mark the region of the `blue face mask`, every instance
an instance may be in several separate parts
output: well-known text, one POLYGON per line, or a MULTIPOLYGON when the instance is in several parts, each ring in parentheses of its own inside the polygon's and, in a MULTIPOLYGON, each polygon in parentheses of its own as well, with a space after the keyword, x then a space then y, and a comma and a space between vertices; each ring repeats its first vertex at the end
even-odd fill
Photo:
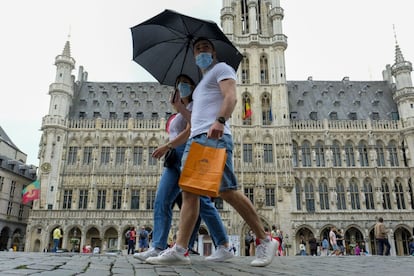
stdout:
POLYGON ((201 69, 206 69, 211 65, 213 60, 212 55, 211 53, 203 53, 205 52, 198 54, 195 58, 196 65, 201 69))
POLYGON ((182 82, 178 82, 180 83, 177 86, 177 87, 180 93, 180 97, 182 98, 187 97, 191 94, 192 90, 190 84, 182 82))

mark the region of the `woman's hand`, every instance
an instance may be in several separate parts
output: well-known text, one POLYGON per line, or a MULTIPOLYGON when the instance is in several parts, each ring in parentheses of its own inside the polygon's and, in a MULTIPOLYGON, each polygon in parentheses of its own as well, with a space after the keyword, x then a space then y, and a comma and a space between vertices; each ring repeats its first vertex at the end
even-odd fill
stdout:
POLYGON ((153 154, 152 152, 152 157, 158 159, 159 159, 166 154, 166 153, 169 149, 168 145, 166 144, 167 145, 163 145, 154 150, 153 154))

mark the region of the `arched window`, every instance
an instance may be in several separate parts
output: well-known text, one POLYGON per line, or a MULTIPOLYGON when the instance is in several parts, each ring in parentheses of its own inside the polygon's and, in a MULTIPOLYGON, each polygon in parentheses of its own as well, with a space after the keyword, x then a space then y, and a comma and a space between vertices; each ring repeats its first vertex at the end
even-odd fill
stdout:
POLYGON ((297 210, 302 210, 301 206, 302 206, 301 198, 302 196, 301 197, 302 192, 301 183, 296 178, 295 182, 295 186, 296 202, 297 210))
POLYGON ((345 145, 345 151, 346 163, 348 167, 354 167, 355 165, 355 161, 354 150, 353 146, 351 142, 347 142, 345 145))
POLYGON ((253 161, 253 152, 252 147, 254 146, 250 143, 244 143, 243 146, 243 161, 246 163, 252 163, 253 161))
POLYGON ((390 165, 393 166, 399 166, 398 154, 397 153, 397 147, 395 143, 396 142, 390 142, 388 146, 388 149, 390 161, 390 165))
POLYGON ((247 0, 241 0, 241 18, 242 34, 245 34, 249 32, 249 14, 247 0))
POLYGON ((292 157, 293 167, 298 167, 298 146, 296 142, 297 141, 293 141, 292 146, 292 157))
POLYGON ((353 210, 357 210, 361 209, 360 204, 360 199, 358 185, 357 179, 353 178, 350 181, 350 189, 351 203, 351 207, 353 210))
POLYGON ((411 201, 411 207, 414 211, 414 189, 413 191, 412 181, 410 177, 408 180, 409 193, 411 201))
POLYGON ((319 191, 320 205, 320 209, 323 210, 329 210, 329 196, 327 180, 325 179, 321 179, 319 183, 319 191))
POLYGON ((310 144, 308 141, 304 141, 301 148, 302 152, 302 166, 305 167, 310 167, 312 162, 311 161, 311 149, 310 144))
POLYGON ((367 146, 365 142, 360 142, 358 146, 358 148, 360 164, 361 167, 365 167, 369 166, 368 154, 368 150, 367 146))
POLYGON ((376 160, 378 168, 379 167, 384 167, 385 165, 384 147, 383 143, 381 141, 377 141, 375 148, 377 156, 377 160, 376 160))
POLYGON ((338 179, 336 184, 337 202, 337 209, 340 210, 345 210, 346 208, 346 196, 345 191, 344 184, 342 179, 338 179))
POLYGON ((272 119, 271 103, 270 96, 269 94, 265 93, 262 97, 262 117, 263 125, 271 125, 272 119))
POLYGON ((332 144, 331 148, 332 154, 332 158, 333 166, 336 167, 341 167, 342 165, 341 155, 340 146, 338 142, 336 141, 332 144))
POLYGON ((396 196, 397 206, 398 209, 406 209, 405 201, 404 196, 404 192, 402 184, 401 179, 397 179, 395 182, 395 186, 394 188, 396 196))
POLYGON ((308 212, 315 212, 314 193, 314 189, 313 184, 311 179, 307 179, 305 183, 305 196, 306 208, 308 212))
POLYGON ((266 56, 265 55, 261 55, 260 60, 260 78, 261 84, 267 84, 269 83, 268 68, 268 61, 266 56))
POLYGON ((369 210, 375 209, 373 192, 371 180, 367 178, 367 179, 364 180, 364 187, 365 203, 366 209, 369 210))
POLYGON ((249 76, 249 60, 245 55, 241 63, 241 80, 242 84, 248 84, 250 83, 249 76))
POLYGON ((242 115, 243 125, 251 125, 252 123, 252 121, 251 116, 252 118, 251 101, 249 96, 246 92, 243 96, 242 109, 242 115))
POLYGON ((384 178, 383 177, 381 184, 381 190, 383 194, 383 209, 391 209, 391 199, 389 186, 387 180, 384 178))
POLYGON ((325 159, 324 144, 320 141, 318 141, 315 146, 315 150, 316 166, 319 167, 325 167, 325 159))

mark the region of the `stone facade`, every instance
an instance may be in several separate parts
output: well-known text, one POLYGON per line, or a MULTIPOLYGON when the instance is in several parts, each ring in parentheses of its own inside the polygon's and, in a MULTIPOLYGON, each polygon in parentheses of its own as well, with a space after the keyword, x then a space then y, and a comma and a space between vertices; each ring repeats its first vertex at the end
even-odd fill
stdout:
MULTIPOLYGON (((221 12, 222 29, 245 56, 238 69, 238 103, 231 119, 235 146, 234 165, 241 189, 254 203, 265 226, 275 225, 283 231, 287 254, 297 254, 300 239, 307 241, 313 236, 320 240, 327 235, 330 225, 343 230, 348 254, 352 254, 356 243, 364 243, 369 252, 376 253, 373 228, 377 219, 382 216, 390 233, 393 254, 406 255, 408 240, 413 234, 414 214, 413 170, 414 166, 414 90, 411 79, 412 64, 404 60, 400 48, 396 45, 396 63, 392 66, 387 66, 380 81, 354 82, 345 77, 342 81, 315 81, 310 77, 307 81, 286 81, 284 52, 288 44, 282 29, 284 11, 277 0, 224 0, 221 12), (252 114, 246 117, 246 109, 250 106, 252 114)), ((153 227, 152 211, 156 188, 162 169, 162 164, 149 156, 157 146, 166 142, 165 123, 172 110, 167 101, 171 88, 154 83, 100 83, 87 81, 87 73, 81 68, 76 81, 72 74, 75 62, 70 53, 70 46, 68 41, 62 54, 56 57, 57 75, 49 90, 51 100, 49 113, 43 118, 40 148, 40 177, 42 185, 41 199, 35 202, 28 224, 26 246, 26 251, 41 251, 52 242, 51 232, 59 225, 63 228, 62 248, 77 249, 87 244, 108 248, 123 249, 125 244, 124 232, 131 226, 146 226, 150 231, 153 227)), ((216 203, 229 234, 240 247, 238 251, 244 254, 244 238, 249 228, 237 213, 228 205, 217 198, 216 203)), ((199 249, 209 250, 207 244, 211 244, 206 227, 202 224, 199 249)), ((174 210, 173 232, 177 228, 178 211, 174 210)))
POLYGON ((32 203, 22 204, 22 191, 25 187, 36 179, 37 168, 35 166, 26 164, 27 155, 19 150, 8 136, 4 130, 0 126, 0 251, 7 250, 11 248, 15 251, 24 251, 25 241, 26 226, 32 203))

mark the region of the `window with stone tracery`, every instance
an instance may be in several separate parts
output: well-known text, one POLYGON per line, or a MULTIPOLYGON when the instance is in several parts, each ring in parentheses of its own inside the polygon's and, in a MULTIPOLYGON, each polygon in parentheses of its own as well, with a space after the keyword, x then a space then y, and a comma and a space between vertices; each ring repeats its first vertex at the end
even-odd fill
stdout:
POLYGON ((113 190, 113 196, 112 205, 112 209, 121 209, 122 197, 122 190, 120 189, 115 189, 117 190, 113 190))
POLYGON ((143 156, 143 147, 141 146, 135 146, 133 149, 133 165, 140 165, 142 164, 143 156))
POLYGON ((78 147, 74 146, 72 146, 70 147, 69 148, 67 162, 68 165, 72 165, 76 164, 77 157, 78 147))
POLYGON ((252 188, 244 188, 244 193, 247 198, 254 204, 254 189, 252 188))
POLYGON ((381 141, 377 141, 376 146, 375 144, 375 149, 377 157, 377 161, 376 159, 377 165, 379 167, 384 167, 386 165, 385 163, 384 146, 382 142, 381 141))
POLYGON ((295 188, 296 202, 297 210, 302 210, 302 190, 300 181, 296 179, 295 182, 295 188))
POLYGON ((140 194, 140 190, 136 189, 133 189, 131 193, 131 210, 138 210, 139 208, 140 194))
POLYGON ((360 202, 360 198, 357 179, 353 178, 350 181, 350 190, 351 204, 351 208, 354 210, 359 210, 361 209, 360 202))
POLYGON ((264 144, 263 145, 263 159, 264 163, 273 163, 273 145, 271 144, 266 143, 264 144))
POLYGON ((266 195, 265 201, 265 205, 268 206, 275 206, 275 189, 273 188, 266 188, 265 191, 265 197, 266 195))
POLYGON ((335 141, 334 141, 331 147, 332 155, 332 163, 334 167, 340 167, 342 166, 342 162, 341 153, 339 142, 335 141))
POLYGON ((79 190, 79 196, 78 209, 87 209, 88 197, 88 190, 86 189, 83 189, 79 190))
POLYGON ((265 55, 261 55, 260 58, 260 80, 261 84, 268 84, 269 82, 268 65, 268 61, 266 56, 265 55))
POLYGON ((244 84, 249 84, 250 82, 250 78, 249 73, 250 75, 249 66, 249 61, 248 57, 244 56, 242 61, 241 62, 241 83, 244 84))
POLYGON ((98 209, 102 209, 102 210, 106 208, 106 190, 98 190, 97 195, 97 204, 96 208, 98 209))
POLYGON ((301 148, 302 152, 302 166, 305 167, 311 167, 312 163, 311 158, 311 146, 309 142, 308 141, 304 141, 301 148))
POLYGON ((390 142, 388 146, 388 149, 390 161, 390 166, 399 166, 399 163, 397 151, 397 147, 395 142, 390 142))
POLYGON ((414 211, 414 192, 412 183, 412 179, 410 177, 408 180, 409 195, 411 200, 410 199, 411 203, 411 207, 414 211))
POLYGON ((243 162, 248 163, 252 163, 253 161, 253 148, 252 150, 253 145, 250 143, 247 143, 243 144, 243 162))
POLYGON ((63 201, 62 209, 71 209, 72 197, 72 191, 71 189, 69 190, 64 190, 63 201))
POLYGON ((314 147, 315 152, 315 156, 316 166, 319 167, 325 167, 325 158, 324 143, 320 141, 318 141, 315 145, 315 149, 314 147))
POLYGON ((355 167, 355 161, 354 148, 352 143, 348 141, 345 145, 345 151, 346 165, 349 167, 355 167))
POLYGON ((298 156, 298 145, 295 140, 294 142, 293 140, 292 147, 292 157, 293 167, 298 167, 298 161, 299 163, 298 156))
POLYGON ((151 210, 154 209, 154 205, 156 193, 156 190, 154 190, 150 189, 152 190, 147 190, 146 207, 147 210, 151 210))
POLYGON ((400 180, 399 178, 395 180, 395 183, 394 188, 396 197, 397 207, 399 209, 406 209, 406 206, 405 202, 403 184, 402 186, 401 178, 400 180))
POLYGON ((365 206, 367 210, 371 210, 375 209, 374 201, 374 197, 372 185, 372 180, 368 178, 367 177, 364 181, 364 190, 365 202, 365 206))
POLYGON ((87 146, 83 148, 83 165, 88 165, 92 163, 92 153, 93 147, 89 146, 87 146))
POLYGON ((116 148, 116 154, 115 163, 116 165, 120 165, 124 163, 125 159, 126 147, 125 147, 120 146, 116 148))
POLYGON ((323 210, 329 210, 329 193, 327 180, 323 178, 323 179, 320 180, 319 185, 319 191, 320 209, 323 210))
POLYGON ((263 125, 271 125, 273 118, 271 107, 271 98, 269 94, 268 93, 264 93, 261 100, 262 104, 262 121, 263 125))
POLYGON ((346 195, 345 190, 344 183, 342 179, 338 179, 336 185, 337 203, 337 209, 340 210, 346 210, 346 195))
POLYGON ((387 210, 391 209, 391 196, 389 186, 387 179, 383 178, 381 182, 381 189, 383 196, 383 209, 385 209, 387 210))
POLYGON ((361 167, 365 167, 369 166, 368 152, 368 148, 367 144, 363 141, 362 141, 358 144, 358 148, 360 164, 361 167))
POLYGON ((251 125, 252 123, 252 119, 251 100, 247 92, 243 95, 242 108, 242 115, 243 125, 251 125))
POLYGON ((313 183, 311 179, 307 179, 305 183, 305 198, 306 210, 309 212, 315 212, 315 201, 314 188, 313 183))

